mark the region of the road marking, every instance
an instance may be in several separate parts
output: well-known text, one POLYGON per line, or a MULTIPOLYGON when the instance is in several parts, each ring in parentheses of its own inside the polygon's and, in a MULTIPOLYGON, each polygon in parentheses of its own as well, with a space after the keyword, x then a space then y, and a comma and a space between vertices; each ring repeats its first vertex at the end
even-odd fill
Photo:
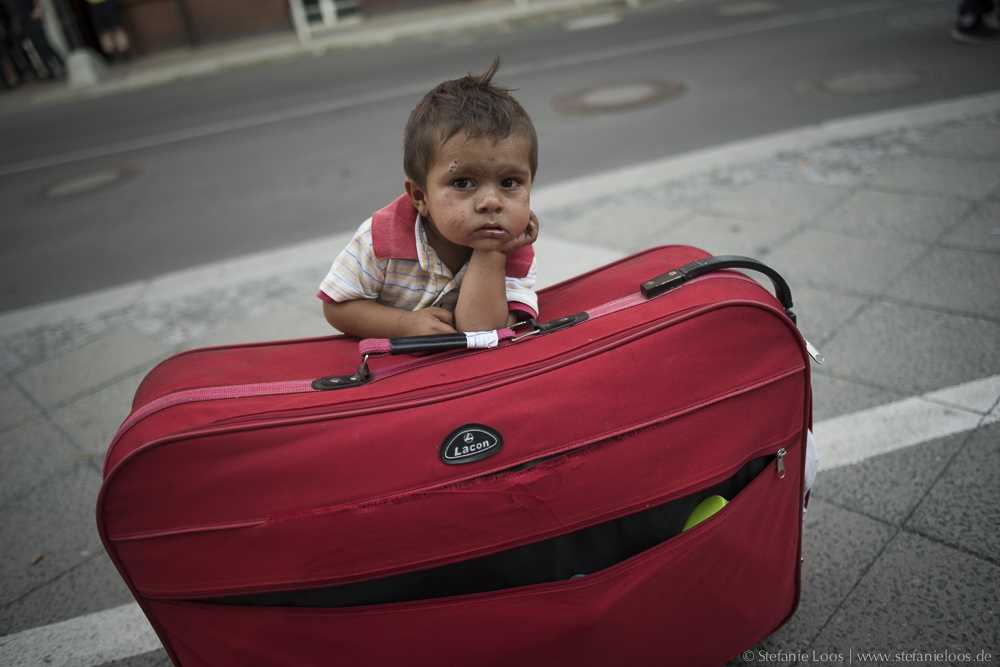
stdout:
MULTIPOLYGON (((256 128, 271 124, 290 121, 409 96, 418 97, 440 83, 436 80, 397 86, 383 90, 315 102, 237 118, 233 118, 157 134, 0 166, 0 176, 9 175, 213 136, 233 131, 256 128)), ((503 76, 507 77, 591 63, 735 37, 882 10, 909 4, 908 0, 884 0, 880 2, 866 2, 839 8, 821 10, 750 21, 739 25, 718 27, 670 37, 652 39, 618 46, 589 50, 504 68, 503 76)))
POLYGON ((35 667, 42 665, 57 667, 89 667, 150 652, 162 648, 159 640, 137 604, 129 604, 74 618, 58 623, 34 628, 15 634, 0 638, 0 664, 9 667, 35 667))
MULTIPOLYGON (((861 462, 868 458, 1000 421, 1000 374, 816 423, 814 427, 820 458, 820 471, 861 462)), ((121 606, 0 638, 0 664, 12 667, 44 665, 55 667, 88 667, 157 650, 160 646, 158 639, 136 603, 121 606)))
POLYGON ((814 425, 820 461, 820 471, 857 463, 872 457, 973 429, 981 425, 1000 421, 1000 375, 970 382, 865 410, 825 420, 814 425))

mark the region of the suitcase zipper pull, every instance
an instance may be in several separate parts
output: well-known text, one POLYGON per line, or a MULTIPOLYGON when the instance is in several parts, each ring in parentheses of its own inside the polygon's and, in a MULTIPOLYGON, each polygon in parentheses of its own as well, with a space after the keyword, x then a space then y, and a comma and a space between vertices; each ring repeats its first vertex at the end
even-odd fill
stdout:
POLYGON ((779 479, 785 478, 785 471, 784 458, 787 453, 786 449, 782 448, 777 451, 777 471, 779 479))
POLYGON ((817 348, 810 343, 807 339, 803 338, 804 343, 807 351, 814 361, 818 364, 822 364, 826 361, 817 348))

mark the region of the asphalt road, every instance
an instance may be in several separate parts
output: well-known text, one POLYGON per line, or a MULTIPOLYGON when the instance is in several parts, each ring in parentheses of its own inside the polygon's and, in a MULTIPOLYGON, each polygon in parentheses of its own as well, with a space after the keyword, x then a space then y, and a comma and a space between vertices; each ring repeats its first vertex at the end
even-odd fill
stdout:
POLYGON ((517 96, 534 118, 542 144, 538 186, 737 140, 838 118, 994 90, 1000 87, 1000 70, 989 65, 990 52, 953 42, 946 34, 953 2, 798 0, 767 1, 693 0, 589 12, 607 17, 588 26, 565 17, 476 34, 413 40, 386 47, 340 51, 323 56, 258 66, 101 98, 4 110, 0 120, 0 313, 213 261, 350 229, 402 191, 401 135, 408 112, 423 93, 439 81, 486 68, 498 53, 505 60, 500 82, 518 88, 517 96), (684 92, 672 100, 605 113, 571 114, 556 109, 558 99, 596 86, 619 98, 632 89, 619 86, 652 82, 681 83, 684 92), (76 196, 46 197, 47 186, 112 167, 131 175, 116 185, 76 196))

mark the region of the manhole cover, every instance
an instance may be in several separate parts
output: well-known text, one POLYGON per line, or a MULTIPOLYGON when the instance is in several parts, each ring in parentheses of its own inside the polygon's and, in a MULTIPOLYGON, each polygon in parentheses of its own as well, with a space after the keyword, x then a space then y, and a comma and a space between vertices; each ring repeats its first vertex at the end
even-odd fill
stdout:
POLYGON ((643 107, 673 99, 681 95, 686 90, 682 83, 670 81, 638 81, 602 85, 596 86, 561 97, 555 103, 555 108, 560 112, 574 114, 590 114, 623 111, 643 107))
POLYGON ((130 165, 102 168, 80 173, 51 183, 29 194, 26 199, 30 201, 61 200, 110 188, 116 186, 137 176, 142 170, 138 167, 130 165))
POLYGON ((941 74, 932 70, 909 66, 870 66, 823 74, 800 81, 794 87, 797 93, 813 97, 843 99, 867 99, 888 97, 908 94, 928 89, 935 85, 943 78, 941 74))

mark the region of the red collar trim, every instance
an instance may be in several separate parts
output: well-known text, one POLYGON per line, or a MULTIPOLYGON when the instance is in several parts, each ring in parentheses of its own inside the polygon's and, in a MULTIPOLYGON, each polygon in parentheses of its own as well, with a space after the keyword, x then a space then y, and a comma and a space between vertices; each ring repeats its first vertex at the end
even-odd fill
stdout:
MULTIPOLYGON (((404 194, 387 206, 376 212, 372 218, 372 237, 373 249, 378 259, 394 259, 419 260, 415 225, 418 214, 408 195, 404 194)), ((508 277, 523 278, 527 276, 534 258, 534 249, 530 245, 521 248, 507 255, 505 272, 508 277)))

